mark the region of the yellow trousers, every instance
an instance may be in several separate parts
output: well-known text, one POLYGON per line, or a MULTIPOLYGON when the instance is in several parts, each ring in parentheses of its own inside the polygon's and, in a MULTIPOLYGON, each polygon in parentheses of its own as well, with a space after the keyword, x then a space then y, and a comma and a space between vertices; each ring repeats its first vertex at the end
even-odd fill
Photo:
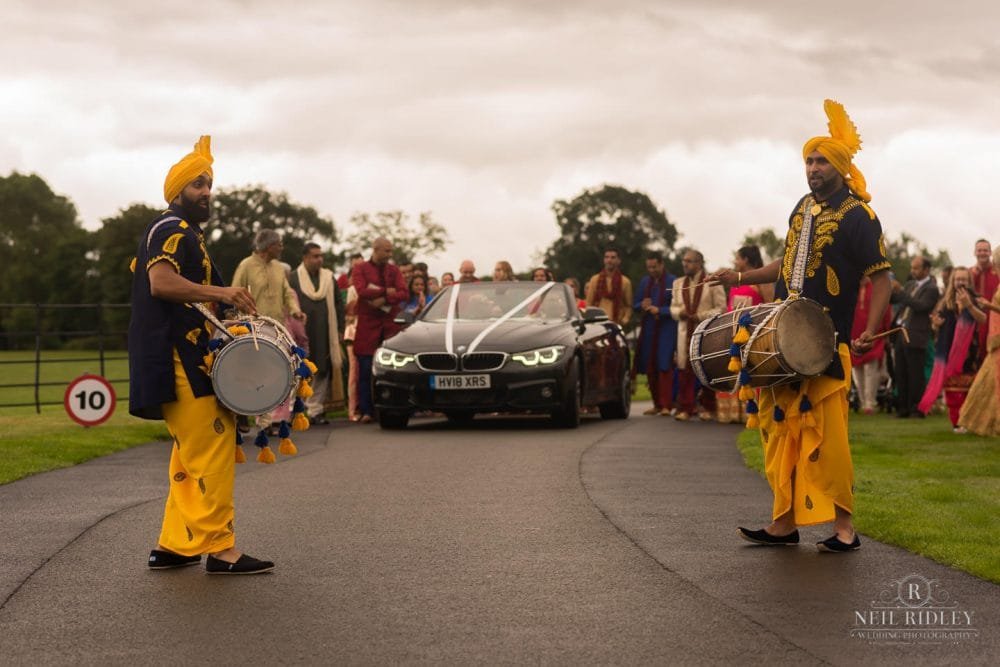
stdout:
POLYGON ((851 375, 850 356, 846 344, 840 344, 838 351, 845 377, 842 381, 824 375, 804 382, 800 387, 782 386, 760 390, 759 417, 766 475, 774 496, 772 515, 775 520, 793 508, 796 524, 802 526, 831 522, 835 517, 835 506, 853 514, 854 473, 848 438, 848 395, 851 375), (774 409, 777 405, 785 412, 781 422, 774 419, 774 409), (811 409, 803 411, 803 396, 811 409))
POLYGON ((235 474, 235 421, 232 413, 220 405, 214 395, 195 399, 176 350, 174 356, 175 381, 177 401, 163 405, 163 414, 173 445, 169 468, 170 485, 158 544, 170 551, 187 556, 218 552, 235 546, 233 493, 235 474))

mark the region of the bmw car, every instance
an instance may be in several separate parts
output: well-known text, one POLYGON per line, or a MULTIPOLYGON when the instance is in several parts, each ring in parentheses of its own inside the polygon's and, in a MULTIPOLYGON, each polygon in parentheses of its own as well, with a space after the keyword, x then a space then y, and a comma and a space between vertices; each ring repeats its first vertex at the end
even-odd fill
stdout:
POLYGON ((603 419, 627 418, 631 402, 630 352, 622 330, 599 308, 578 309, 574 295, 566 284, 551 282, 479 282, 455 284, 440 292, 419 317, 402 316, 407 328, 384 342, 374 355, 372 393, 381 427, 389 429, 405 428, 415 411, 442 412, 451 422, 470 422, 477 413, 547 413, 559 427, 577 428, 582 408, 596 405, 603 419))

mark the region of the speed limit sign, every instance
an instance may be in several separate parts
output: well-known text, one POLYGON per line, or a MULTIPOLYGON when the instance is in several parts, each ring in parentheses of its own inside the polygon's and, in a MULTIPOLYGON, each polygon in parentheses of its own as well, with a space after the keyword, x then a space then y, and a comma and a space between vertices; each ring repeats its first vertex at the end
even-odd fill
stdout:
POLYGON ((71 419, 84 426, 96 426, 107 420, 113 413, 116 403, 116 397, 112 385, 103 377, 91 374, 84 374, 71 382, 67 388, 64 397, 64 406, 71 419))

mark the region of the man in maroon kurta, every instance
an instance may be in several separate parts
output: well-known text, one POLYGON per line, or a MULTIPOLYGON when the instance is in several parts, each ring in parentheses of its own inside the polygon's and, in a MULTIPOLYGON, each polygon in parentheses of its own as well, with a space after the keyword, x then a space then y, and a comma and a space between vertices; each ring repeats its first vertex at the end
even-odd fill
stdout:
POLYGON ((371 393, 371 379, 373 355, 382 342, 399 332, 401 327, 393 321, 400 311, 402 303, 408 299, 408 292, 401 273, 396 265, 389 263, 392 253, 392 244, 387 238, 379 237, 373 242, 371 259, 357 265, 352 272, 351 281, 358 295, 356 335, 354 341, 354 350, 358 363, 358 407, 361 423, 372 422, 374 411, 371 393))
MULTIPOLYGON (((973 286, 977 294, 990 302, 1000 285, 1000 277, 994 268, 991 259, 991 244, 985 239, 979 239, 975 245, 975 255, 977 263, 971 270, 973 286)), ((980 363, 984 359, 987 351, 987 332, 988 328, 985 323, 977 326, 977 334, 979 338, 978 354, 980 363)))

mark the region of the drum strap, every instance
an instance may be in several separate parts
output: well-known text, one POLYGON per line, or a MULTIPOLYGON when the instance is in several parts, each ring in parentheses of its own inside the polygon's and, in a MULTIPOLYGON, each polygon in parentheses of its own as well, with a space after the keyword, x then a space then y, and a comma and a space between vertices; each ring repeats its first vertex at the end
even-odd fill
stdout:
POLYGON ((795 250, 795 254, 788 288, 790 293, 797 295, 801 293, 804 285, 810 250, 812 245, 814 226, 814 219, 813 214, 814 200, 811 195, 806 198, 804 205, 802 225, 795 250))
POLYGON ((213 324, 218 331, 232 340, 235 340, 235 336, 229 332, 226 326, 214 316, 208 308, 202 303, 193 302, 184 305, 192 307, 199 311, 209 322, 213 324))

